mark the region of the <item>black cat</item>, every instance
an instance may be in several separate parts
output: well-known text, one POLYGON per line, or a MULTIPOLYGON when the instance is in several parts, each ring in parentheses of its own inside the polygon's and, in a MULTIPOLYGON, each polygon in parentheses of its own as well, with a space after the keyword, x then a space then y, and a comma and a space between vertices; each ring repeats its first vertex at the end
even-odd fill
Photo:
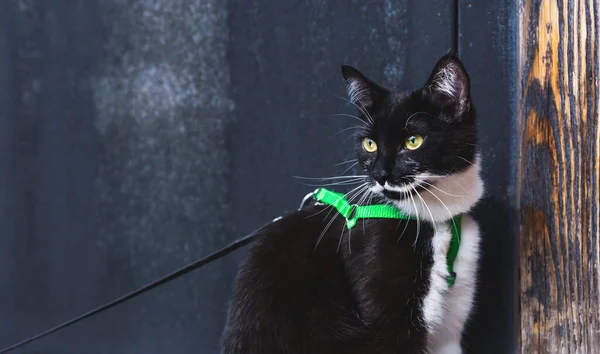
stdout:
POLYGON ((461 335, 473 303, 479 244, 478 225, 467 214, 483 194, 483 184, 479 176, 475 112, 470 99, 469 77, 459 59, 453 55, 446 55, 439 60, 424 87, 408 94, 395 93, 374 83, 352 67, 342 66, 350 100, 357 106, 358 116, 365 124, 356 141, 357 160, 364 174, 360 176, 362 184, 347 195, 347 199, 361 206, 368 199, 393 205, 412 218, 408 220, 375 218, 361 219, 350 231, 346 226, 346 220, 328 205, 314 205, 288 215, 266 227, 257 238, 238 274, 223 336, 223 353, 261 354, 266 353, 345 353, 461 353, 461 335), (452 221, 461 214, 459 246, 454 262, 448 262, 452 234, 452 221))

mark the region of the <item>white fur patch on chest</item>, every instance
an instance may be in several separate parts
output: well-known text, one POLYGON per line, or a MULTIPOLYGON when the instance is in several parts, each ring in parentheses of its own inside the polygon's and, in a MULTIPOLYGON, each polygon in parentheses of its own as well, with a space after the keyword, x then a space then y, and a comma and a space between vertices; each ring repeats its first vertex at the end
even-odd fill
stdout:
POLYGON ((449 287, 446 278, 448 274, 446 256, 451 235, 450 226, 437 225, 438 229, 432 240, 432 245, 434 256, 434 263, 432 267, 429 291, 423 302, 423 318, 430 331, 429 338, 429 348, 432 353, 437 353, 438 349, 449 343, 459 343, 466 322, 472 310, 476 286, 480 236, 477 223, 469 215, 464 215, 462 219, 461 242, 458 254, 454 264, 454 270, 456 274, 456 281, 453 287, 449 287))
POLYGON ((449 275, 446 258, 451 238, 451 227, 446 223, 438 223, 434 226, 436 230, 431 241, 431 245, 433 252, 433 263, 430 274, 429 283, 429 289, 427 294, 423 300, 423 309, 422 314, 424 322, 430 330, 435 328, 442 324, 444 313, 445 296, 449 286, 447 279, 449 275))

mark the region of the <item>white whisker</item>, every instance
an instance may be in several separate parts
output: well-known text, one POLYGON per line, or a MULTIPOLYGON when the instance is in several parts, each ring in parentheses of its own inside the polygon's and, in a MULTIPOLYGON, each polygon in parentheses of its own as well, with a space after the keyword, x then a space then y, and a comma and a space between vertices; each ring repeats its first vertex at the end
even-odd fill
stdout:
MULTIPOLYGON (((362 205, 362 203, 367 196, 370 191, 369 191, 368 187, 364 189, 363 188, 362 194, 357 203, 355 204, 358 205, 362 205)), ((349 249, 349 253, 351 253, 350 235, 350 231, 349 233, 348 244, 349 249)), ((340 240, 338 244, 338 251, 341 244, 342 238, 340 238, 340 240)), ((347 201, 350 203, 353 200, 351 199, 347 201)), ((364 225, 364 218, 363 220, 363 227, 364 225)), ((343 233, 342 231, 342 235, 343 237, 343 233)), ((364 228, 363 231, 364 233, 364 228)))
POLYGON ((446 177, 450 179, 462 189, 465 193, 470 194, 470 192, 458 181, 456 177, 451 174, 447 174, 447 175, 443 177, 446 177))
POLYGON ((437 234, 437 225, 436 227, 435 219, 430 209, 425 201, 420 195, 417 190, 413 187, 413 191, 414 190, 416 195, 421 199, 421 201, 427 210, 430 215, 434 229, 435 234, 437 234))
MULTIPOLYGON (((305 217, 305 219, 315 216, 323 212, 324 211, 329 209, 329 213, 326 215, 325 219, 327 218, 332 210, 335 209, 333 206, 328 206, 322 210, 309 216, 305 217)), ((347 193, 344 195, 346 196, 356 190, 360 189, 362 187, 366 187, 366 183, 363 183, 363 184, 356 187, 351 190, 347 193)))
MULTIPOLYGON (((315 246, 313 250, 314 252, 318 246, 323 237, 328 230, 331 226, 338 215, 340 215, 334 207, 331 207, 330 210, 325 217, 325 221, 329 216, 331 212, 331 211, 336 210, 336 213, 331 219, 321 233, 318 238, 315 246)), ((365 182, 364 184, 355 188, 344 195, 344 197, 345 197, 351 193, 358 189, 359 192, 355 193, 355 197, 359 193, 365 188, 369 188, 368 187, 365 182)), ((323 210, 315 214, 313 215, 316 215, 323 211, 323 210)), ((349 203, 352 199, 352 197, 349 201, 349 203)), ((327 209, 326 207, 324 210, 327 209)))
MULTIPOLYGON (((340 213, 336 213, 331 219, 318 237, 317 242, 313 251, 317 248, 320 242, 327 231, 339 214, 340 213)), ((332 209, 334 209, 333 207, 332 209)))
POLYGON ((349 229, 348 232, 348 244, 349 254, 351 254, 351 229, 349 229))
POLYGON ((351 159, 346 161, 345 161, 332 165, 333 166, 338 166, 343 165, 348 163, 357 161, 357 159, 351 159))
POLYGON ((413 244, 413 247, 416 247, 417 242, 419 237, 420 231, 420 220, 419 216, 418 209, 415 202, 413 196, 412 198, 412 193, 408 193, 409 196, 415 209, 415 213, 417 220, 417 234, 415 240, 413 244))
POLYGON ((349 140, 353 138, 355 138, 363 134, 361 132, 357 132, 355 133, 354 133, 344 139, 342 143, 346 143, 349 140))
POLYGON ((334 114, 327 116, 330 117, 338 116, 349 117, 355 119, 359 121, 365 125, 366 126, 368 126, 368 123, 356 116, 348 114, 340 113, 338 114, 334 114))
POLYGON ((347 172, 358 164, 358 161, 354 163, 341 173, 343 175, 344 173, 348 173, 347 172))
POLYGON ((352 101, 340 96, 335 96, 353 105, 368 119, 369 123, 373 124, 374 122, 373 118, 370 115, 364 107, 360 106, 353 102, 352 101))
MULTIPOLYGON (((365 183, 361 185, 360 185, 357 187, 356 187, 344 195, 343 197, 346 198, 349 203, 355 198, 359 195, 364 191, 364 189, 368 188, 367 184, 365 183), (349 199, 348 196, 352 193, 354 193, 349 199)), ((327 214, 325 218, 329 217, 329 216, 331 212, 327 214)), ((335 209, 336 211, 337 213, 337 209, 335 209)))
POLYGON ((346 131, 354 129, 364 129, 364 127, 358 126, 352 126, 341 130, 332 136, 336 136, 346 131))
POLYGON ((423 187, 423 188, 437 199, 442 205, 445 208, 449 215, 450 219, 454 218, 452 214, 444 202, 434 193, 425 187, 423 187))
POLYGON ((452 194, 445 191, 430 183, 425 181, 421 181, 422 183, 434 188, 435 189, 449 196, 462 198, 466 198, 468 196, 464 196, 452 194))
POLYGON ((347 176, 343 176, 323 177, 311 177, 293 176, 293 177, 298 179, 311 180, 333 180, 340 179, 359 178, 365 178, 368 176, 366 175, 351 175, 347 176))
MULTIPOLYGON (((362 194, 357 204, 360 205, 361 201, 364 197, 365 193, 365 191, 368 191, 368 187, 364 186, 366 187, 360 190, 362 191, 360 193, 356 193, 353 197, 348 199, 348 203, 350 203, 360 194, 362 194)), ((343 233, 345 229, 343 226, 342 229, 336 252, 338 252, 342 242, 343 238, 343 233)), ((349 251, 351 254, 350 241, 350 230, 349 233, 349 251)))
POLYGON ((466 162, 472 166, 477 166, 474 163, 460 156, 453 156, 460 159, 466 162))
MULTIPOLYGON (((343 196, 345 198, 347 198, 350 194, 354 193, 354 195, 356 195, 360 193, 364 188, 367 188, 366 183, 364 183, 352 189, 343 196)), ((333 208, 329 211, 325 217, 325 219, 327 219, 331 213, 331 211, 336 210, 337 213, 337 209, 333 208)))
POLYGON ((334 182, 330 183, 319 184, 309 183, 298 183, 305 186, 316 187, 340 186, 349 185, 353 185, 361 182, 365 180, 363 179, 357 179, 355 180, 351 180, 334 182))
POLYGON ((329 210, 333 209, 333 206, 326 206, 326 207, 319 211, 315 213, 305 217, 304 219, 307 219, 315 216, 327 210, 329 210))
MULTIPOLYGON (((409 223, 411 221, 409 220, 404 220, 405 222, 405 226, 400 236, 398 237, 397 241, 398 243, 406 231, 409 223)), ((399 221, 398 227, 395 229, 397 230, 400 224, 400 222, 399 221)), ((401 220, 402 222, 402 219, 401 220)))
MULTIPOLYGON (((369 196, 368 200, 367 205, 371 205, 374 194, 373 193, 369 188, 367 191, 367 193, 369 196)), ((363 233, 366 233, 365 226, 365 218, 363 218, 362 223, 363 229, 363 233)))

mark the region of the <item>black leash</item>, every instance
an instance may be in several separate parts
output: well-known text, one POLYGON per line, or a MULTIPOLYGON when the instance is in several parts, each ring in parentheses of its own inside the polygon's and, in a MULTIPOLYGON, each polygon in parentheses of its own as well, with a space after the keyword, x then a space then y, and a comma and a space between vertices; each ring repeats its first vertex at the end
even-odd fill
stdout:
POLYGON ((237 249, 251 242, 258 233, 271 223, 269 223, 211 254, 189 264, 165 276, 142 287, 88 312, 45 331, 1 350, 0 354, 7 353, 40 339, 60 330, 75 324, 83 320, 134 298, 159 286, 171 281, 196 269, 237 249))
MULTIPOLYGON (((266 224, 243 237, 235 241, 213 253, 189 264, 167 275, 144 286, 79 316, 47 330, 1 350, 0 354, 5 354, 26 345, 79 322, 134 298, 157 287, 173 280, 205 265, 235 250, 248 244, 267 226, 274 222, 278 221, 282 217, 277 217, 271 222, 266 224)), ((299 210, 308 204, 312 199, 316 191, 306 195, 300 205, 299 210)))

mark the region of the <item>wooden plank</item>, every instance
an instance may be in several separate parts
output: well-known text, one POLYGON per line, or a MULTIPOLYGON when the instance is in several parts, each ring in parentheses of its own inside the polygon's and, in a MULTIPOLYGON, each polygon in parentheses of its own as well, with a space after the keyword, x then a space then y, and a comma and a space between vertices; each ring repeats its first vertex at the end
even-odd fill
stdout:
POLYGON ((521 241, 520 259, 521 353, 596 353, 600 351, 599 244, 599 216, 600 138, 598 121, 599 109, 598 67, 600 57, 598 0, 520 0, 518 14, 519 81, 518 124, 517 131, 519 156, 518 175, 518 201, 520 205, 521 241))
POLYGON ((516 3, 504 0, 468 1, 458 1, 458 52, 471 77, 472 99, 478 113, 479 133, 479 149, 482 159, 482 174, 486 187, 486 195, 474 212, 482 231, 482 252, 475 312, 469 325, 464 340, 465 350, 470 353, 507 354, 517 350, 518 300, 516 294, 518 270, 516 215, 514 184, 515 149, 512 143, 514 134, 516 67, 515 27, 516 3))

